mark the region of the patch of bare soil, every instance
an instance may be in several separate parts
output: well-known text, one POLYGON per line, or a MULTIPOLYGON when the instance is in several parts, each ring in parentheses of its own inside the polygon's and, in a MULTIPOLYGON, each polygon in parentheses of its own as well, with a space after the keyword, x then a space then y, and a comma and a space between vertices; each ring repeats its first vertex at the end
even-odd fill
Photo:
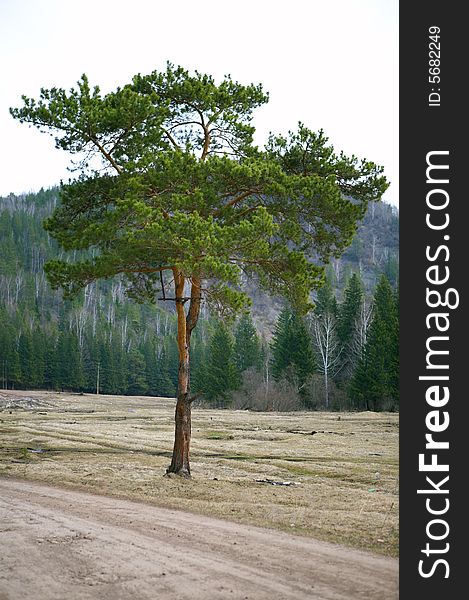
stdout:
POLYGON ((155 600, 227 600, 312 600, 385 600, 398 598, 397 560, 315 540, 184 512, 6 478, 0 481, 0 529, 2 544, 0 563, 0 598, 11 600, 94 600, 155 600))

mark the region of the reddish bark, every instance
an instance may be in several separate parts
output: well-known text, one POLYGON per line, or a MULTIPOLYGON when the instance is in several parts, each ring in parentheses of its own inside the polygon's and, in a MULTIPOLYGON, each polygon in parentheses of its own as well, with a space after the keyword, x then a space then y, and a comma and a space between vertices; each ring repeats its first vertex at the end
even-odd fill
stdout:
POLYGON ((177 339, 179 359, 177 399, 175 413, 175 438, 171 463, 166 473, 173 473, 185 477, 190 477, 190 462, 191 418, 191 407, 192 399, 190 393, 190 340, 192 331, 197 324, 200 308, 200 281, 196 278, 192 279, 190 304, 187 317, 184 308, 185 299, 183 298, 185 278, 178 270, 174 269, 174 273, 177 320, 177 339))

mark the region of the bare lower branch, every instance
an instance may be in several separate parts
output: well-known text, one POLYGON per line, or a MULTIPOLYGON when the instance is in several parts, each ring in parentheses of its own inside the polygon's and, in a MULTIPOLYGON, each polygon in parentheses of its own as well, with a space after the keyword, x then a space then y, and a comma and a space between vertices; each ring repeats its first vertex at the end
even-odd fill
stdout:
POLYGON ((181 149, 179 145, 169 131, 162 127, 161 130, 162 128, 163 133, 167 136, 169 140, 176 149, 181 149))
POLYGON ((122 167, 116 163, 111 155, 98 140, 94 135, 88 134, 91 142, 97 147, 100 152, 108 161, 116 171, 120 174, 122 171, 122 167))

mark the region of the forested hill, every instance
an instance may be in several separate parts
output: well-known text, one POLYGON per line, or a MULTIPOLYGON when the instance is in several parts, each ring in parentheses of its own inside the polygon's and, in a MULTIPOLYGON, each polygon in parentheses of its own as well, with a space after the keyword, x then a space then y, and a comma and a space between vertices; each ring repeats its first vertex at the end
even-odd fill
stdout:
MULTIPOLYGON (((175 341, 175 320, 170 307, 138 305, 126 297, 124 287, 118 279, 89 285, 74 301, 63 302, 60 292, 53 291, 47 283, 43 270, 44 263, 62 252, 41 226, 43 219, 49 215, 58 201, 58 189, 51 189, 32 194, 0 198, 0 374, 2 387, 68 389, 96 391, 96 385, 104 393, 174 395, 177 376, 177 351, 175 341)), ((371 206, 353 243, 342 258, 334 260, 329 270, 329 276, 340 302, 343 289, 352 272, 359 273, 368 294, 372 293, 380 274, 385 272, 392 284, 397 281, 398 265, 398 216, 392 206, 382 203, 371 206)), ((281 304, 252 289, 254 321, 265 338, 270 338, 281 304)), ((192 376, 195 387, 201 372, 210 324, 208 315, 204 314, 192 342, 193 357, 192 376)))
POLYGON ((61 293, 50 288, 43 271, 44 262, 61 254, 58 245, 43 229, 42 222, 52 211, 58 200, 57 188, 21 196, 12 195, 0 199, 0 344, 2 387, 43 387, 54 389, 96 390, 97 384, 103 393, 174 395, 177 372, 177 350, 174 343, 174 320, 171 314, 155 306, 139 305, 129 300, 120 281, 100 282, 90 285, 73 301, 63 301, 61 293))
MULTIPOLYGON (((393 287, 397 287, 399 270, 399 219, 397 209, 389 204, 383 202, 371 204, 367 213, 359 226, 358 231, 351 245, 341 257, 333 260, 327 270, 327 274, 338 300, 342 299, 344 289, 350 277, 354 273, 358 274, 364 286, 366 296, 370 299, 381 275, 385 274, 393 287)), ((282 307, 282 301, 273 299, 251 285, 248 290, 253 300, 253 314, 258 328, 269 337, 273 329, 275 321, 282 307)))
POLYGON ((350 274, 355 271, 360 274, 366 289, 369 293, 374 288, 381 273, 385 274, 393 285, 397 285, 399 266, 399 222, 397 209, 388 203, 371 203, 368 211, 359 227, 358 232, 349 248, 340 259, 335 259, 332 264, 337 288, 342 290, 350 274))

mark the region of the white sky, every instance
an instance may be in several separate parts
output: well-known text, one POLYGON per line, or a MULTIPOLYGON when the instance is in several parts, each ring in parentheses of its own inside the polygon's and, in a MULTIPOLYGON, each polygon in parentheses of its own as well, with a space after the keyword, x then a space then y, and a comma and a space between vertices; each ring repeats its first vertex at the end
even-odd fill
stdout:
POLYGON ((314 131, 322 127, 335 148, 383 165, 391 186, 384 196, 387 201, 398 205, 398 0, 175 0, 0 0, 0 49, 2 60, 2 75, 0 91, 0 195, 29 191, 51 186, 70 176, 66 169, 70 162, 70 155, 55 149, 52 138, 13 120, 8 112, 9 106, 21 106, 21 93, 37 98, 40 87, 71 87, 85 71, 92 85, 98 84, 104 92, 128 82, 134 74, 165 68, 167 60, 191 70, 196 69, 221 79, 226 72, 241 83, 261 83, 270 94, 270 102, 255 113, 256 141, 261 146, 270 131, 285 133, 301 120, 314 131))

